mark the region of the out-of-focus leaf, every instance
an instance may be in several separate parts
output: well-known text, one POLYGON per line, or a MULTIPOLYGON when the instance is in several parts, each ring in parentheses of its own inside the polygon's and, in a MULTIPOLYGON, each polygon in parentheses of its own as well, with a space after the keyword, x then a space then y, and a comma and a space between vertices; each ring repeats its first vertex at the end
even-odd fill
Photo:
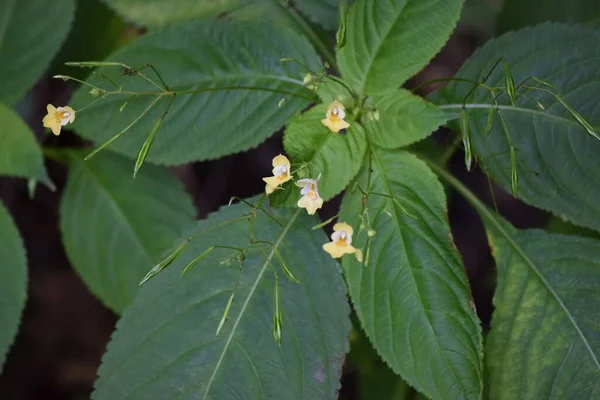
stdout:
POLYGON ((303 0, 295 2, 295 6, 311 20, 321 25, 328 30, 332 31, 336 29, 338 25, 339 16, 338 9, 340 0, 303 0))
POLYGON ((504 6, 499 19, 498 28, 499 32, 505 32, 526 27, 547 21, 590 24, 597 25, 600 23, 600 0, 571 0, 567 1, 561 0, 504 0, 504 6))
MULTIPOLYGON (((286 0, 180 0, 175 7, 171 0, 106 0, 108 4, 127 19, 138 24, 156 26, 204 17, 221 17, 228 16, 238 19, 250 19, 271 20, 281 24, 294 25, 294 21, 290 17, 287 10, 288 5, 286 0)), ((338 18, 337 12, 338 0, 301 0, 293 5, 306 15, 309 19, 320 24, 328 30, 334 30, 337 24, 338 18)))
POLYGON ((241 269, 237 262, 222 262, 238 255, 235 250, 215 249, 182 278, 180 273, 188 263, 213 245, 248 246, 250 233, 247 218, 248 208, 244 204, 227 207, 202 222, 183 236, 198 235, 176 261, 159 275, 144 285, 121 320, 104 357, 93 397, 97 400, 122 398, 137 399, 159 398, 202 399, 249 399, 308 400, 336 398, 341 370, 348 347, 347 339, 350 327, 349 310, 339 266, 320 247, 327 240, 322 231, 310 231, 317 220, 299 211, 277 210, 273 213, 281 226, 261 212, 252 222, 255 238, 273 243, 284 261, 301 283, 293 283, 284 277, 274 249, 265 243, 251 245, 241 269), (278 272, 281 303, 282 342, 279 346, 273 337, 275 302, 275 281, 271 266, 278 272), (219 335, 215 333, 236 282, 239 270, 240 277, 235 297, 219 335))
POLYGON ((3 0, 0 4, 0 78, 0 101, 11 104, 20 99, 35 82, 46 68, 60 47, 69 30, 74 11, 74 0, 3 0))
POLYGON ((53 185, 48 176, 43 161, 42 152, 35 138, 33 133, 21 118, 10 108, 0 103, 0 175, 7 175, 25 178, 32 178, 40 181, 52 188, 53 185))
POLYGON ((69 75, 83 80, 92 70, 86 69, 76 69, 65 66, 64 62, 87 60, 102 60, 120 46, 135 37, 135 29, 126 30, 128 25, 101 0, 76 0, 75 16, 72 27, 60 51, 56 56, 50 69, 52 74, 58 74, 69 75))
POLYGON ((116 313, 122 312, 131 302, 137 290, 140 280, 178 236, 193 223, 194 210, 190 199, 179 182, 164 168, 148 165, 140 170, 136 178, 132 178, 133 162, 108 152, 100 154, 88 161, 83 161, 84 152, 70 152, 70 171, 60 210, 60 224, 63 242, 70 261, 94 294, 116 313))
MULTIPOLYGON (((517 197, 530 204, 545 209, 566 220, 600 231, 600 171, 598 160, 600 141, 590 135, 566 108, 550 93, 531 90, 524 96, 522 87, 517 93, 516 107, 512 107, 507 95, 497 97, 501 113, 515 148, 514 156, 518 183, 517 197)), ((476 52, 456 75, 460 78, 481 81, 500 58, 504 56, 517 85, 533 75, 557 88, 555 92, 594 127, 600 127, 600 116, 597 105, 600 101, 600 70, 597 65, 600 52, 597 40, 600 30, 575 26, 548 23, 506 34, 491 41, 476 52)), ((489 136, 486 131, 492 94, 480 88, 465 102, 470 121, 472 150, 480 166, 509 192, 516 182, 508 139, 499 115, 495 114, 489 136)), ((449 110, 460 110, 465 97, 474 85, 465 82, 453 83, 445 90, 446 104, 438 107, 449 110)), ((505 77, 502 68, 498 67, 492 73, 486 84, 493 87, 504 86, 505 77)), ((526 84, 555 91, 533 79, 526 84)))
POLYGON ((339 220, 351 224, 354 229, 352 245, 363 250, 364 264, 352 256, 344 256, 343 263, 346 277, 354 307, 365 331, 374 347, 390 367, 411 385, 433 399, 480 399, 483 387, 482 346, 481 328, 474 308, 466 275, 459 255, 454 246, 446 213, 446 201, 442 186, 426 165, 408 152, 373 149, 371 164, 364 167, 357 180, 363 190, 371 192, 366 203, 368 214, 364 216, 362 194, 349 192, 344 197, 339 220), (375 234, 369 242, 368 229, 375 234), (372 185, 368 189, 369 176, 372 185))
POLYGON ((20 235, 8 212, 0 202, 0 373, 7 353, 12 344, 20 323, 22 310, 25 304, 27 280, 27 264, 25 252, 20 235))
POLYGON ((494 299, 495 309, 492 320, 492 328, 486 342, 486 362, 489 372, 490 397, 497 399, 597 399, 600 395, 600 328, 597 317, 600 304, 600 241, 548 233, 538 230, 518 231, 507 223, 492 216, 484 219, 498 269, 498 281, 494 299))
MULTIPOLYGON (((149 33, 111 56, 110 60, 124 63, 136 69, 150 62, 173 91, 183 92, 190 91, 203 93, 182 93, 177 96, 147 156, 147 162, 173 165, 198 160, 213 159, 257 146, 309 103, 316 96, 304 87, 303 79, 307 71, 294 62, 282 62, 280 58, 292 56, 313 70, 321 70, 319 58, 306 39, 284 28, 274 28, 264 23, 248 23, 225 21, 195 21, 182 23, 149 33), (282 107, 277 106, 282 98, 287 99, 282 107)), ((74 126, 77 132, 86 138, 101 144, 131 124, 160 94, 161 90, 138 76, 125 76, 119 67, 101 67, 98 72, 109 77, 122 86, 124 91, 154 93, 131 99, 131 93, 114 95, 98 101, 77 116, 74 126), (127 108, 120 109, 129 98, 127 108)), ((160 99, 153 108, 119 139, 109 148, 134 159, 159 115, 163 114, 171 97, 167 95, 160 99)), ((73 101, 74 107, 81 108, 95 100, 89 93, 90 87, 82 87, 76 94, 73 101)), ((88 81, 109 90, 115 90, 106 81, 93 75, 88 81)), ((161 85, 159 80, 149 67, 142 72, 161 85)))
POLYGON ((358 0, 349 9, 346 36, 346 45, 338 54, 339 65, 342 75, 358 93, 373 95, 397 90, 400 86, 429 63, 447 41, 459 18, 464 0, 388 0, 384 1, 358 0))

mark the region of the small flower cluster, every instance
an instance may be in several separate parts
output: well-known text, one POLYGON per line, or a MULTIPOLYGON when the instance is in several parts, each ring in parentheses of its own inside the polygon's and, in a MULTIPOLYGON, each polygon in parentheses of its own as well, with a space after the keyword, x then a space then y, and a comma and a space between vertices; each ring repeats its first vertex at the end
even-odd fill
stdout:
MULTIPOLYGON (((323 249, 334 258, 339 258, 346 254, 354 254, 359 261, 362 261, 362 251, 352 246, 352 240, 353 228, 349 225, 342 222, 334 224, 334 232, 331 236, 332 241, 323 245, 323 249)), ((298 200, 297 206, 306 209, 309 215, 314 215, 318 209, 322 208, 323 200, 319 195, 318 186, 320 175, 315 179, 301 179, 294 183, 301 189, 300 193, 302 197, 298 200)), ((266 185, 265 190, 267 195, 271 194, 286 182, 293 179, 290 162, 284 155, 279 155, 272 159, 273 171, 272 169, 273 176, 262 178, 266 185)), ((329 105, 326 114, 326 118, 320 121, 328 128, 336 133, 343 129, 347 129, 350 125, 344 120, 345 116, 345 107, 339 101, 335 101, 329 105)))
MULTIPOLYGON (((300 193, 302 195, 297 204, 299 208, 305 208, 310 215, 314 215, 317 210, 321 208, 323 204, 323 200, 320 196, 318 190, 318 184, 319 176, 315 179, 301 179, 294 184, 302 189, 300 193)), ((291 171, 291 165, 289 160, 283 155, 279 155, 272 159, 273 171, 272 169, 273 176, 262 178, 266 184, 265 188, 265 192, 269 194, 273 193, 279 186, 293 178, 291 171)))

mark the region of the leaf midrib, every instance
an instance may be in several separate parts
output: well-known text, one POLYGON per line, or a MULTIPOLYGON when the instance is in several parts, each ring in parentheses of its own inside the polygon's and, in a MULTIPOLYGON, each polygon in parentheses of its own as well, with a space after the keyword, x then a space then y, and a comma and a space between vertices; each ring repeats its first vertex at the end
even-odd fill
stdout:
POLYGON ((455 103, 457 104, 451 104, 437 105, 438 108, 443 110, 446 109, 464 109, 462 108, 471 109, 485 109, 496 108, 504 111, 508 111, 526 113, 557 120, 565 123, 573 125, 580 126, 579 123, 574 120, 570 119, 546 112, 538 111, 538 110, 521 107, 514 107, 506 105, 502 105, 496 106, 492 104, 482 103, 473 103, 461 104, 455 103))
POLYGON ((238 326, 262 278, 278 248, 294 222, 300 214, 301 209, 298 209, 293 215, 284 227, 276 241, 274 243, 270 252, 262 266, 247 296, 233 325, 230 333, 227 339, 211 376, 207 384, 202 400, 206 400, 216 376, 236 332, 238 326))
MULTIPOLYGON (((416 282, 412 268, 409 268, 414 287, 419 295, 421 308, 426 318, 433 337, 435 338, 435 343, 442 354, 442 348, 436 333, 433 328, 432 324, 423 303, 422 296, 416 282)), ((371 153, 380 172, 379 175, 382 179, 382 181, 386 187, 388 194, 394 198, 396 198, 392 192, 390 183, 385 174, 385 168, 384 170, 374 150, 371 153)), ((450 365, 446 357, 442 356, 447 369, 450 371, 461 388, 462 393, 465 394, 468 392, 463 385, 461 380, 456 374, 454 370, 450 365)), ((394 213, 396 216, 395 220, 399 222, 400 217, 395 206, 393 206, 394 213)))
POLYGON ((480 211, 505 239, 509 243, 510 247, 514 250, 535 274, 555 300, 563 311, 573 326, 583 342, 599 371, 600 371, 600 363, 597 357, 585 336, 569 310, 559 296, 534 263, 525 252, 506 230, 502 226, 494 216, 486 209, 480 209, 480 211))
MULTIPOLYGON (((381 49, 383 43, 388 37, 391 33, 407 5, 409 0, 406 0, 405 4, 394 18, 392 22, 387 30, 382 37, 382 40, 378 43, 373 52, 365 69, 365 73, 360 83, 360 92, 364 94, 364 91, 369 73, 372 67, 375 60, 381 49)), ((355 8, 355 12, 358 13, 358 8, 356 4, 353 7, 355 8)), ((371 4, 376 4, 376 0, 367 0, 374 2, 371 4)))

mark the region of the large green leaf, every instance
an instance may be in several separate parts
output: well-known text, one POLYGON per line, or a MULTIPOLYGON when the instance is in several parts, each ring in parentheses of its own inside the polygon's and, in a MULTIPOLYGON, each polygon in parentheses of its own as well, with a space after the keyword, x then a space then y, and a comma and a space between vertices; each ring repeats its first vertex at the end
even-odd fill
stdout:
POLYGON ((0 83, 0 102, 13 103, 21 98, 40 76, 60 47, 69 30, 74 11, 74 0, 39 0, 33 1, 11 0, 3 0, 0 4, 0 75, 2 79, 0 83))
POLYGON ((600 241, 531 230, 520 231, 492 216, 486 218, 486 226, 497 265, 498 279, 494 301, 495 309, 492 321, 492 328, 486 342, 486 363, 489 370, 489 382, 491 399, 596 399, 600 397, 600 326, 598 318, 600 303, 600 241))
MULTIPOLYGON (((320 60, 306 39, 284 28, 276 29, 264 23, 247 23, 222 21, 198 21, 179 24, 149 33, 113 55, 109 59, 137 67, 151 62, 174 92, 208 90, 201 93, 181 94, 176 97, 148 154, 148 161, 170 165, 215 158, 257 146, 309 103, 313 94, 304 87, 302 80, 307 72, 298 63, 279 61, 284 57, 293 57, 313 70, 320 69, 320 60), (262 88, 237 90, 230 89, 238 86, 262 88), (280 105, 281 99, 288 99, 280 105)), ((97 102, 79 114, 75 123, 76 132, 96 142, 103 142, 130 125, 155 99, 157 95, 141 96, 132 100, 130 94, 117 94, 97 102), (129 99, 128 105, 120 112, 121 106, 129 99)), ((164 113, 171 96, 163 96, 144 117, 111 146, 116 151, 134 158, 159 116, 164 113)), ((160 90, 140 77, 125 77, 119 68, 102 67, 99 72, 108 76, 128 91, 141 91, 159 94, 160 90)), ((73 103, 77 110, 92 102, 88 87, 83 87, 76 93, 73 103)), ((90 82, 110 90, 111 86, 101 76, 91 76, 90 82)), ((150 69, 145 69, 146 75, 158 81, 150 69)))
POLYGON ((368 138, 371 143, 383 148, 392 149, 406 146, 427 137, 441 125, 447 121, 445 113, 426 101, 406 90, 401 89, 388 95, 373 97, 373 111, 367 114, 364 122, 369 134, 368 138))
POLYGON ((500 15, 498 26, 498 30, 501 32, 517 29, 547 21, 598 24, 600 21, 600 0, 572 0, 568 1, 560 0, 505 0, 503 9, 500 15))
POLYGON ((351 256, 345 256, 343 263, 352 301, 365 331, 376 349, 385 361, 412 386, 433 399, 479 399, 482 391, 482 343, 481 330, 471 297, 469 286, 459 254, 454 247, 446 212, 446 201, 442 186, 425 164, 408 152, 376 150, 371 155, 371 188, 366 188, 369 181, 369 168, 365 166, 357 181, 364 191, 370 191, 367 204, 368 214, 362 216, 362 193, 347 193, 342 203, 340 219, 354 226, 353 245, 364 250, 365 266, 351 256), (376 234, 367 246, 369 223, 376 234), (367 224, 366 229, 359 229, 361 224, 367 224))
POLYGON ((463 0, 389 0, 385 1, 357 0, 348 12, 347 43, 338 54, 339 64, 343 77, 360 93, 372 95, 397 90, 399 86, 428 64, 431 59, 438 53, 450 36, 459 18, 463 0))
POLYGON ((255 239, 272 242, 288 267, 301 283, 289 282, 282 273, 273 248, 265 243, 251 246, 241 269, 236 262, 222 262, 239 255, 235 250, 215 249, 184 277, 179 277, 184 266, 211 246, 224 245, 239 247, 249 247, 248 207, 236 205, 224 209, 198 224, 188 235, 198 235, 172 265, 142 287, 133 304, 125 313, 103 359, 93 398, 98 400, 119 398, 140 399, 158 398, 201 399, 336 399, 342 365, 348 348, 347 338, 350 328, 349 309, 339 267, 320 247, 326 240, 324 233, 309 230, 317 221, 300 211, 280 210, 274 214, 281 226, 261 213, 252 221, 255 239), (278 271, 282 314, 282 341, 279 347, 273 337, 274 285, 273 270, 278 271), (214 335, 236 281, 237 271, 241 273, 235 299, 220 334, 214 335))
MULTIPOLYGON (((367 145, 364 129, 357 123, 349 122, 351 126, 343 133, 333 133, 320 122, 325 116, 325 106, 318 106, 295 119, 286 129, 284 137, 284 148, 294 164, 298 164, 294 169, 299 169, 301 164, 306 163, 308 169, 303 171, 311 178, 316 179, 320 174, 319 187, 319 194, 326 201, 343 191, 360 169, 367 145)), ((274 204, 291 206, 295 206, 300 196, 300 189, 295 187, 291 181, 282 191, 277 191, 274 195, 274 204)))
MULTIPOLYGON (((552 95, 531 90, 527 95, 517 99, 516 107, 512 107, 507 96, 499 96, 501 112, 516 148, 516 163, 518 175, 518 197, 530 204, 550 211, 561 217, 577 224, 600 230, 600 169, 598 163, 600 142, 589 135, 552 95), (545 109, 540 109, 537 102, 545 109)), ((459 78, 481 80, 501 56, 507 60, 514 79, 518 83, 533 75, 555 86, 564 99, 594 126, 600 126, 600 114, 596 106, 600 101, 600 70, 597 66, 600 50, 597 41, 600 30, 549 23, 504 35, 480 48, 458 73, 459 78)), ((506 189, 511 188, 511 160, 508 142, 497 113, 489 137, 485 134, 491 99, 488 91, 479 88, 466 102, 470 121, 472 149, 485 171, 506 189)), ((439 107, 459 111, 465 96, 472 87, 470 83, 458 83, 450 86, 444 93, 450 104, 439 107)), ((505 77, 501 68, 496 68, 488 80, 487 86, 504 86, 505 77)))
POLYGON ((4 363, 6 355, 13 341, 18 329, 21 318, 21 314, 25 304, 27 279, 27 267, 26 256, 20 235, 8 212, 0 202, 0 373, 4 363))
POLYGON ((193 207, 181 184, 165 169, 149 165, 141 169, 136 178, 132 178, 132 162, 107 152, 84 162, 81 153, 70 152, 70 171, 60 210, 60 224, 63 242, 70 261, 94 294, 113 310, 118 313, 124 310, 131 302, 137 290, 139 281, 167 247, 186 229, 191 225, 194 218, 193 207))
POLYGON ((43 161, 42 152, 35 138, 33 133, 21 118, 10 108, 0 103, 0 144, 0 175, 6 175, 36 179, 51 187, 53 186, 47 174, 43 161))

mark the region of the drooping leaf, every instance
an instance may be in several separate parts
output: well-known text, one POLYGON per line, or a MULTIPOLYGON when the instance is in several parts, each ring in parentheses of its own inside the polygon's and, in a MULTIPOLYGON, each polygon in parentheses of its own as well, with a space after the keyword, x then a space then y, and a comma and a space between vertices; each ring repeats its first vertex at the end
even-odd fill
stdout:
POLYGON ((428 64, 431 59, 440 51, 454 29, 462 8, 463 0, 391 0, 385 1, 357 0, 349 10, 346 37, 346 45, 338 54, 339 65, 343 76, 359 93, 373 95, 397 90, 402 84, 428 64))
POLYGON ((401 89, 389 94, 373 98, 373 110, 367 112, 365 119, 365 127, 369 133, 368 138, 370 142, 382 148, 391 149, 403 147, 423 139, 431 134, 441 125, 446 122, 446 114, 433 105, 405 90, 401 89))
POLYGON ((19 232, 8 212, 0 202, 0 373, 7 353, 13 341, 18 329, 21 318, 21 314, 25 304, 27 279, 27 264, 25 252, 19 232))
MULTIPOLYGON (((284 28, 274 28, 264 24, 223 21, 198 21, 179 24, 149 33, 111 56, 110 60, 124 63, 136 69, 151 62, 172 91, 179 92, 147 156, 147 162, 173 165, 198 160, 213 159, 224 155, 246 150, 259 144, 308 104, 315 96, 302 85, 306 71, 295 62, 282 62, 280 58, 292 56, 313 70, 320 70, 320 61, 306 39, 284 28), (277 105, 283 97, 288 99, 281 108, 277 105)), ((79 115, 74 125, 77 132, 86 138, 102 143, 131 124, 161 93, 160 89, 138 76, 125 76, 119 67, 101 67, 98 72, 111 78, 128 93, 114 95, 98 101, 79 115), (132 92, 153 93, 132 98, 132 92), (127 107, 120 111, 122 105, 129 100, 127 107)), ((171 96, 165 95, 125 134, 111 145, 111 149, 134 159, 160 114, 164 114, 171 96)), ((76 94, 73 103, 80 109, 94 100, 89 94, 90 87, 82 87, 76 94)), ((93 75, 88 82, 110 90, 114 90, 105 79, 93 75)), ((160 81, 149 67, 142 72, 160 86, 160 81)))
POLYGON ((70 26, 74 11, 74 0, 39 0, 35 1, 3 0, 0 6, 0 75, 2 79, 0 83, 0 101, 11 104, 19 100, 40 76, 52 59, 66 36, 70 26))
POLYGON ((353 245, 364 252, 364 265, 351 256, 345 256, 343 263, 352 301, 364 329, 378 353, 391 367, 411 385, 432 399, 479 399, 482 392, 482 344, 481 329, 472 301, 468 283, 460 257, 453 244, 446 212, 446 201, 442 186, 425 164, 407 152, 374 149, 370 165, 371 188, 367 188, 369 180, 369 166, 365 165, 357 181, 364 191, 371 192, 366 205, 369 213, 363 215, 361 192, 348 192, 343 201, 339 220, 351 224, 354 228, 353 245), (371 228, 374 235, 369 242, 368 232, 371 228))
POLYGON ((548 21, 591 24, 597 25, 600 21, 600 0, 575 0, 571 1, 557 0, 548 0, 544 1, 536 0, 505 0, 503 8, 499 18, 498 27, 498 32, 505 32, 548 21))
POLYGON ((0 103, 0 175, 7 175, 28 178, 32 178, 40 181, 53 188, 53 185, 48 176, 43 161, 42 152, 35 138, 33 133, 21 118, 10 108, 0 103))
POLYGON ((486 342, 486 364, 489 371, 489 383, 490 397, 497 399, 596 399, 600 394, 600 328, 597 317, 600 304, 600 241, 591 239, 548 233, 538 230, 519 231, 507 223, 492 216, 484 219, 498 269, 497 287, 494 298, 495 309, 492 320, 492 328, 486 342))
POLYGON ((163 168, 147 165, 140 170, 136 178, 132 178, 133 162, 108 152, 100 154, 88 161, 83 161, 84 152, 70 152, 70 171, 60 210, 60 224, 63 243, 70 261, 92 292, 117 313, 123 311, 131 302, 137 290, 140 280, 178 236, 193 223, 194 216, 193 207, 181 184, 163 168))
MULTIPOLYGON (((349 121, 350 127, 343 133, 333 133, 320 122, 325 116, 326 105, 321 105, 312 109, 294 120, 286 129, 284 136, 284 147, 286 152, 296 165, 292 169, 299 169, 304 162, 308 166, 304 172, 308 178, 316 179, 320 174, 319 185, 319 194, 325 200, 329 200, 346 188, 350 182, 356 175, 360 169, 367 145, 364 130, 359 124, 349 121)), ((272 195, 274 204, 279 205, 295 206, 300 196, 300 189, 295 187, 291 181, 284 189, 272 195)))
POLYGON ((263 243, 250 246, 242 267, 237 262, 238 251, 226 249, 215 249, 182 278, 180 273, 188 263, 213 245, 249 247, 248 206, 234 205, 224 209, 201 222, 184 236, 198 235, 174 263, 142 287, 133 304, 125 313, 103 359, 93 398, 97 400, 121 398, 140 399, 157 398, 206 399, 335 399, 342 367, 348 347, 347 338, 350 328, 349 309, 339 267, 320 247, 327 239, 322 232, 310 230, 317 220, 298 211, 278 210, 273 213, 281 226, 260 212, 253 222, 255 239, 272 242, 284 261, 301 283, 292 283, 284 276, 272 246, 263 243), (274 292, 275 282, 273 270, 278 271, 282 318, 282 339, 280 347, 273 337, 275 303, 274 292), (214 335, 236 281, 239 270, 240 275, 238 287, 226 320, 219 335, 214 335))
MULTIPOLYGON (((486 131, 492 97, 488 91, 477 89, 467 101, 467 110, 470 118, 472 149, 479 163, 490 176, 509 192, 518 178, 517 196, 529 204, 545 209, 576 224, 600 230, 600 204, 596 201, 600 196, 600 171, 598 164, 600 141, 591 136, 564 106, 551 93, 529 90, 524 97, 522 86, 517 92, 516 108, 511 106, 507 95, 498 96, 501 115, 506 123, 508 134, 504 131, 502 121, 496 111, 489 136, 486 131), (514 143, 515 175, 512 167, 509 137, 514 143)), ((517 85, 533 75, 556 88, 552 89, 534 80, 528 81, 528 85, 555 92, 594 127, 600 127, 600 114, 595 106, 600 100, 600 71, 597 67, 597 59, 600 55, 597 39, 600 30, 549 23, 506 34, 482 47, 465 64, 457 77, 480 81, 501 57, 505 58, 517 85)), ((466 95, 472 88, 472 84, 460 82, 449 86, 445 93, 448 103, 439 108, 459 111, 466 95)), ((487 82, 487 86, 504 86, 505 76, 501 68, 495 68, 487 82)))

